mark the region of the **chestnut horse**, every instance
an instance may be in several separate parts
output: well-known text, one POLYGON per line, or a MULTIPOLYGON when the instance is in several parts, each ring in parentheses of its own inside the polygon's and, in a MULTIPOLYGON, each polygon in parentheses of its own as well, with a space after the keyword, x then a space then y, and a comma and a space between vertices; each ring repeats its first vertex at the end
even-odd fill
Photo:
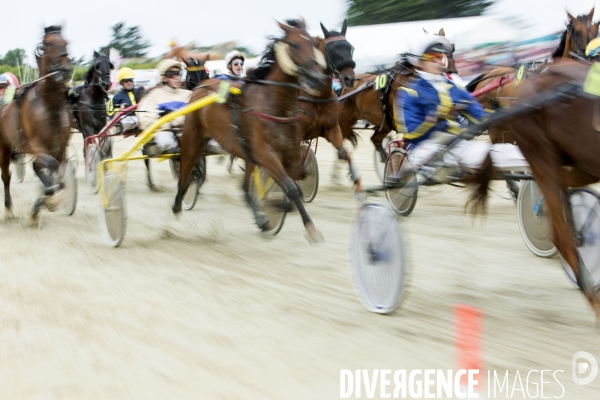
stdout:
MULTIPOLYGON (((366 89, 359 92, 342 100, 339 116, 339 123, 344 137, 356 145, 356 133, 353 132, 352 128, 360 118, 375 126, 375 130, 371 138, 372 142, 384 161, 387 157, 387 150, 383 149, 382 144, 383 140, 391 131, 395 131, 394 106, 394 99, 397 88, 407 84, 413 75, 413 67, 406 61, 401 61, 391 68, 373 73, 359 74, 353 87, 343 91, 342 96, 357 89, 373 80, 379 75, 384 73, 388 74, 388 83, 382 90, 376 91, 372 89, 366 89)), ((451 53, 448 57, 447 73, 456 73, 456 67, 451 53)), ((446 36, 442 28, 437 35, 446 36)))
POLYGON ((339 78, 345 88, 351 88, 355 81, 353 54, 353 47, 345 38, 347 26, 345 19, 341 31, 329 31, 321 24, 324 38, 314 38, 317 42, 319 51, 323 53, 327 64, 328 88, 318 96, 311 96, 306 93, 301 93, 299 99, 299 109, 303 115, 300 121, 305 141, 319 137, 324 137, 337 149, 339 159, 348 161, 350 173, 355 184, 356 191, 361 191, 360 179, 356 168, 352 163, 350 156, 343 147, 344 138, 350 139, 356 145, 356 136, 344 137, 338 122, 338 118, 340 107, 332 87, 332 76, 339 78))
MULTIPOLYGON (((326 66, 319 62, 318 52, 305 28, 304 20, 278 24, 285 33, 282 39, 273 39, 257 67, 248 71, 246 84, 231 82, 233 86, 241 88, 243 94, 231 96, 226 104, 212 104, 186 116, 180 143, 181 149, 180 174, 177 193, 173 207, 173 213, 181 213, 183 196, 188 188, 192 170, 210 138, 215 139, 223 148, 236 157, 244 159, 246 163, 245 177, 243 187, 246 201, 252 210, 259 228, 264 231, 270 230, 269 222, 260 208, 250 196, 250 177, 255 165, 260 165, 269 173, 297 208, 301 216, 310 241, 321 241, 322 237, 305 210, 299 191, 293 179, 303 178, 301 147, 302 133, 298 122, 297 107, 298 92, 300 88, 315 96, 328 90, 326 76, 323 72, 326 66)), ((206 81, 194 91, 191 101, 195 101, 209 94, 211 84, 218 84, 219 80, 212 79, 206 81)))
MULTIPOLYGON (((514 94, 518 101, 510 108, 504 111, 499 111, 486 125, 490 124, 500 116, 504 124, 508 126, 532 170, 536 183, 543 193, 550 216, 553 230, 553 243, 571 267, 584 294, 594 309, 597 319, 600 315, 600 299, 586 273, 581 273, 574 233, 570 221, 572 217, 566 190, 569 187, 580 187, 600 180, 599 133, 594 127, 595 111, 595 103, 599 100, 591 98, 580 89, 590 66, 580 62, 564 60, 560 63, 549 67, 545 72, 517 86, 514 94), (560 97, 555 93, 570 91, 560 97)), ((475 180, 477 184, 470 200, 473 211, 484 211, 489 182, 494 172, 489 157, 475 180)))
MULTIPOLYGON (((598 29, 600 22, 593 23, 594 7, 589 14, 576 17, 567 12, 569 21, 565 30, 562 35, 560 44, 552 55, 555 62, 565 59, 573 59, 572 53, 585 58, 585 50, 589 42, 594 38, 598 37, 598 29)), ((469 86, 475 92, 483 90, 487 87, 498 84, 502 80, 509 81, 497 88, 478 97, 478 101, 486 108, 495 109, 510 101, 515 97, 515 93, 518 92, 518 83, 513 80, 517 70, 511 67, 499 67, 475 79, 469 86)), ((489 129, 489 136, 492 143, 515 143, 515 139, 507 128, 507 124, 499 124, 489 129)))
POLYGON ((59 172, 60 165, 65 159, 66 149, 70 138, 71 112, 67 99, 67 88, 66 83, 69 79, 72 66, 67 51, 67 41, 61 36, 61 26, 46 27, 42 42, 38 48, 38 62, 41 78, 26 86, 22 86, 17 92, 14 101, 0 110, 0 164, 4 184, 6 217, 12 217, 12 203, 10 193, 10 165, 11 154, 16 151, 34 155, 33 168, 45 187, 44 195, 36 201, 33 209, 30 224, 36 224, 39 211, 44 204, 50 209, 55 209, 60 198, 54 194, 61 188, 59 172))

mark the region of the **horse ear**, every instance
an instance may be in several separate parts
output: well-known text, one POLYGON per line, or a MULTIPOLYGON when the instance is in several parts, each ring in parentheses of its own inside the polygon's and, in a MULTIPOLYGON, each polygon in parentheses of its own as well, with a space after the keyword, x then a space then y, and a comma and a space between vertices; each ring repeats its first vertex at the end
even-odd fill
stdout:
POLYGON ((321 28, 325 38, 328 38, 330 35, 329 31, 328 31, 322 23, 320 23, 321 28))
POLYGON ((301 24, 304 29, 306 29, 306 24, 304 18, 301 17, 300 20, 301 24))
POLYGON ((288 25, 283 23, 276 20, 277 23, 281 29, 287 33, 288 32, 292 30, 292 27, 288 25))
POLYGON ((593 7, 587 17, 588 21, 591 22, 592 22, 595 9, 595 7, 593 7))
POLYGON ((95 59, 98 59, 100 56, 100 54, 96 51, 95 50, 93 55, 95 59))
POLYGON ((442 27, 439 31, 438 35, 440 36, 444 36, 445 38, 445 32, 443 28, 442 27))
POLYGON ((576 18, 572 16, 568 11, 567 13, 568 17, 571 21, 575 21, 576 18))
POLYGON ((346 35, 347 27, 347 21, 345 18, 342 26, 341 35, 341 36, 345 36, 346 35))

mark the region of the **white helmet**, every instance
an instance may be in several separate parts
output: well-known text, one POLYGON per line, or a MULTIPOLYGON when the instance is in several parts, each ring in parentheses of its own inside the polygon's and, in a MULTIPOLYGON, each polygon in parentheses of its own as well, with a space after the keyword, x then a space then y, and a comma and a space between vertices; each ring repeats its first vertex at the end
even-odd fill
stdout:
POLYGON ((448 40, 443 36, 426 33, 425 34, 417 36, 412 42, 410 46, 410 54, 408 57, 409 62, 414 65, 418 65, 423 54, 430 52, 436 52, 450 54, 452 51, 452 46, 448 40))
POLYGON ((185 66, 181 63, 177 61, 170 59, 164 59, 159 62, 157 66, 158 71, 160 75, 160 76, 164 76, 166 72, 170 69, 175 67, 179 68, 183 70, 185 66))
POLYGON ((229 52, 228 52, 225 57, 225 62, 226 66, 229 66, 229 63, 235 58, 239 58, 243 61, 245 61, 245 54, 240 52, 237 50, 233 50, 229 52))

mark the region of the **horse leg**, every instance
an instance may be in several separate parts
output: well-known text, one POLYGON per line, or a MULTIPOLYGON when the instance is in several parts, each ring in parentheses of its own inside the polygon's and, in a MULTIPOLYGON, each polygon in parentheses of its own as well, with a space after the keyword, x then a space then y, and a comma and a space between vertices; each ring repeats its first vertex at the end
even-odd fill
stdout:
POLYGON ((180 140, 181 156, 180 161, 179 172, 178 189, 172 210, 174 214, 179 214, 182 210, 182 200, 188 189, 191 175, 196 163, 199 159, 205 147, 205 143, 202 132, 192 132, 186 131, 184 126, 184 132, 180 140))
POLYGON ((10 160, 11 152, 5 148, 0 156, 1 158, 0 163, 0 167, 2 171, 2 179, 4 184, 5 210, 5 218, 10 219, 15 218, 12 209, 12 201, 10 193, 10 183, 11 179, 10 166, 10 160))
POLYGON ((316 228, 308 214, 301 199, 299 190, 296 184, 286 173, 280 161, 275 154, 266 150, 269 146, 263 146, 259 154, 257 154, 258 159, 262 160, 262 165, 271 175, 274 180, 282 189, 287 196, 296 206, 301 216, 307 234, 307 238, 310 243, 317 243, 324 240, 322 235, 316 228))
POLYGON ((157 192, 159 191, 152 181, 151 175, 150 164, 150 159, 144 159, 144 163, 147 169, 147 182, 149 189, 153 192, 157 192))
POLYGON ((381 129, 377 129, 371 137, 371 140, 374 145, 376 150, 380 156, 382 162, 386 162, 388 157, 387 151, 383 147, 382 143, 386 136, 390 133, 390 129, 384 125, 381 129))
POLYGON ((338 124, 332 129, 328 130, 325 135, 325 138, 337 149, 338 153, 338 160, 345 160, 348 164, 349 172, 352 179, 355 184, 355 192, 362 192, 361 178, 357 168, 353 163, 350 156, 343 146, 343 138, 341 130, 338 124))
POLYGON ((60 199, 53 197, 61 187, 60 179, 58 176, 58 172, 60 165, 58 161, 52 157, 46 154, 42 154, 38 153, 33 164, 34 171, 44 186, 44 191, 43 195, 35 201, 31 217, 29 223, 30 226, 35 226, 38 222, 38 216, 42 206, 46 205, 50 210, 54 210, 58 205, 60 199))
POLYGON ((250 189, 251 181, 253 178, 253 172, 256 167, 254 164, 249 161, 246 161, 246 166, 243 183, 244 198, 246 202, 251 209, 255 218, 256 223, 259 229, 264 232, 271 229, 269 222, 260 206, 256 203, 250 193, 250 189))

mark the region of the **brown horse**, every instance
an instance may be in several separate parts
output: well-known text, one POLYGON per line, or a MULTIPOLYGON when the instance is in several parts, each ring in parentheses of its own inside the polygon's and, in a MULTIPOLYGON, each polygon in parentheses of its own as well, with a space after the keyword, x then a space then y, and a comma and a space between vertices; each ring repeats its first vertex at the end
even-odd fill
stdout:
POLYGON ((71 63, 67 51, 67 41, 61 36, 61 26, 46 27, 42 42, 38 48, 38 62, 41 78, 29 85, 20 88, 13 102, 0 110, 0 164, 4 184, 6 216, 12 216, 12 203, 10 193, 10 157, 15 151, 35 155, 35 160, 33 164, 34 170, 44 185, 45 189, 44 194, 34 205, 30 222, 35 225, 41 206, 45 204, 50 209, 55 208, 59 199, 55 194, 61 187, 59 172, 59 166, 65 159, 66 150, 70 137, 71 113, 66 94, 67 90, 66 83, 70 77, 71 63))
MULTIPOLYGON (((413 66, 404 60, 391 68, 373 73, 359 74, 353 87, 343 91, 342 96, 374 80, 379 75, 384 73, 388 74, 388 83, 382 90, 376 91, 369 89, 363 90, 343 100, 339 115, 339 123, 344 137, 355 144, 356 133, 351 130, 360 118, 375 126, 375 130, 370 139, 381 156, 384 161, 387 157, 387 152, 382 146, 383 140, 391 131, 395 131, 394 106, 394 100, 397 88, 407 84, 413 75, 413 66)), ((448 57, 448 73, 456 73, 456 67, 451 53, 448 57)), ((437 35, 446 36, 442 28, 437 35)))
MULTIPOLYGON (((510 109, 499 112, 498 116, 504 115, 505 123, 510 129, 521 150, 531 167, 536 183, 544 194, 547 207, 549 211, 553 229, 553 243, 571 267, 583 292, 595 311, 597 319, 600 315, 600 299, 585 274, 580 272, 580 263, 575 242, 575 235, 572 228, 569 202, 566 192, 567 187, 579 187, 600 180, 599 134, 594 125, 596 99, 591 99, 580 89, 583 81, 590 67, 586 64, 574 61, 564 61, 549 67, 547 71, 519 85, 515 93, 519 101, 510 109), (561 100, 552 94, 562 86, 578 91, 561 100), (552 101, 545 100, 542 104, 539 99, 548 94, 552 95, 552 101), (523 110, 520 115, 513 112, 518 109, 523 110), (574 83, 574 86, 564 86, 565 83, 574 83), (507 119, 507 113, 512 113, 507 119)), ((470 201, 474 211, 485 210, 489 181, 494 172, 489 157, 476 179, 477 185, 470 201)))
MULTIPOLYGON (((210 138, 217 140, 221 146, 234 156, 244 159, 247 167, 243 186, 245 197, 255 216, 258 227, 264 231, 270 230, 269 222, 249 193, 250 176, 256 164, 262 166, 272 177, 298 209, 311 241, 321 241, 322 237, 305 210, 298 189, 293 179, 303 178, 302 159, 300 143, 303 136, 298 122, 297 107, 298 90, 302 88, 315 96, 327 90, 327 77, 323 73, 325 65, 318 62, 317 51, 305 27, 304 20, 278 24, 285 33, 284 37, 271 42, 258 67, 248 71, 247 84, 231 83, 242 90, 242 96, 231 96, 227 104, 214 104, 187 115, 180 144, 182 149, 178 190, 173 207, 174 214, 181 212, 182 199, 188 187, 192 170, 210 138)), ((207 80, 193 92, 191 102, 207 95, 219 80, 207 80)))
MULTIPOLYGON (((338 121, 340 106, 332 87, 332 77, 335 76, 340 79, 344 87, 348 88, 353 86, 355 78, 354 70, 355 64, 353 60, 353 47, 345 38, 347 26, 345 19, 341 31, 329 31, 321 24, 324 38, 314 38, 317 42, 319 51, 324 54, 327 65, 328 88, 318 96, 311 96, 306 93, 301 93, 299 99, 299 110, 303 113, 300 124, 306 140, 322 137, 326 138, 338 151, 339 160, 346 160, 357 191, 361 191, 360 179, 356 168, 353 164, 349 155, 345 150, 343 146, 344 137, 338 121)), ((356 144, 356 136, 345 137, 356 144)))
MULTIPOLYGON (((572 53, 580 57, 585 57, 585 50, 587 45, 593 38, 598 37, 598 29, 600 22, 593 23, 594 7, 589 14, 575 17, 568 13, 569 22, 563 34, 559 45, 553 54, 554 62, 573 58, 572 53)), ((513 80, 516 73, 516 68, 508 67, 499 67, 477 78, 469 86, 476 92, 499 84, 502 79, 508 83, 502 84, 496 89, 488 92, 477 98, 485 108, 496 109, 504 105, 508 105, 518 91, 518 82, 513 80)), ((499 124, 489 129, 489 136, 492 143, 514 143, 515 139, 505 124, 499 124)))

